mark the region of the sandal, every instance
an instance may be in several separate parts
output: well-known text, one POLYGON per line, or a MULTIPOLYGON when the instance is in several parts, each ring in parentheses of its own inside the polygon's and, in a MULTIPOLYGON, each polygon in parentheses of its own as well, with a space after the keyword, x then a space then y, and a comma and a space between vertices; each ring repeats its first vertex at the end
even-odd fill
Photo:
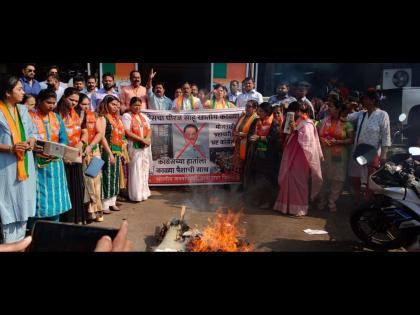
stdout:
POLYGON ((120 209, 116 206, 110 206, 110 210, 115 211, 120 211, 120 209))

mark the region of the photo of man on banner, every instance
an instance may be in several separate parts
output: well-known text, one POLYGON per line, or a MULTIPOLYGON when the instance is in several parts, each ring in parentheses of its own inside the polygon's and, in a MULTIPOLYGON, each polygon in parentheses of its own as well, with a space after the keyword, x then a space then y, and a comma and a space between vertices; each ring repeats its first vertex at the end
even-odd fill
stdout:
POLYGON ((208 159, 209 155, 208 149, 208 145, 205 145, 206 141, 208 144, 208 131, 205 124, 198 126, 194 124, 186 124, 183 128, 177 124, 175 124, 176 128, 179 132, 175 132, 174 135, 175 155, 174 156, 175 159, 191 159, 193 158, 208 159))

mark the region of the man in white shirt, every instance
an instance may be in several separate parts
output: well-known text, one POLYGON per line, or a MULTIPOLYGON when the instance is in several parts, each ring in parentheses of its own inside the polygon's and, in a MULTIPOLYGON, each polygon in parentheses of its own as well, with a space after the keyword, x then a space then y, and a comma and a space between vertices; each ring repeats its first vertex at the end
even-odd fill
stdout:
POLYGON ((235 103, 236 103, 237 97, 241 94, 242 94, 239 90, 239 81, 237 80, 232 80, 230 83, 230 91, 228 94, 228 98, 230 102, 235 103))
POLYGON ((95 112, 100 103, 106 95, 112 95, 118 98, 119 98, 119 96, 115 90, 114 87, 115 83, 114 82, 114 75, 110 73, 104 73, 102 76, 102 80, 103 88, 93 93, 91 101, 91 110, 95 112))
POLYGON ((97 87, 97 81, 95 76, 94 75, 90 75, 87 77, 86 88, 86 95, 90 98, 88 99, 92 99, 92 95, 98 90, 97 87))
POLYGON ((256 100, 260 105, 263 101, 263 98, 261 94, 255 90, 255 84, 253 79, 249 77, 244 80, 244 93, 239 95, 237 98, 236 103, 237 108, 244 108, 246 107, 246 103, 250 100, 256 100))
POLYGON ((185 82, 182 87, 182 96, 180 96, 175 99, 174 100, 172 104, 172 109, 176 111, 187 110, 197 110, 202 109, 202 105, 199 98, 195 97, 191 94, 191 87, 189 83, 185 82))
MULTIPOLYGON (((52 75, 60 76, 59 75, 59 67, 55 65, 52 65, 48 68, 47 72, 47 76, 52 75)), ((40 82, 41 89, 47 89, 47 80, 40 82)), ((60 87, 63 89, 67 88, 69 86, 65 83, 61 82, 59 82, 60 87)))
POLYGON ((65 89, 65 88, 60 85, 60 83, 58 75, 50 74, 47 78, 46 83, 47 81, 47 88, 55 92, 57 96, 57 102, 60 100, 64 93, 65 89))

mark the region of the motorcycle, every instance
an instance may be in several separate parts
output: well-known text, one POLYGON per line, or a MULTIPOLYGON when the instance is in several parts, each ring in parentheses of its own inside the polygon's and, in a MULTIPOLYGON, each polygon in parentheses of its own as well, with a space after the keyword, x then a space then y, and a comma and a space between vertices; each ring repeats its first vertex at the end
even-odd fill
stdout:
MULTIPOLYGON (((373 201, 357 209, 352 213, 350 221, 352 230, 359 239, 363 241, 368 248, 379 250, 385 250, 394 249, 410 245, 415 241, 420 233, 420 182, 418 170, 420 164, 416 159, 420 154, 420 147, 410 147, 407 153, 401 153, 393 155, 389 160, 369 177, 369 187, 374 193, 373 201)), ((356 160, 359 165, 367 165, 374 154, 367 153, 356 157, 356 160)))

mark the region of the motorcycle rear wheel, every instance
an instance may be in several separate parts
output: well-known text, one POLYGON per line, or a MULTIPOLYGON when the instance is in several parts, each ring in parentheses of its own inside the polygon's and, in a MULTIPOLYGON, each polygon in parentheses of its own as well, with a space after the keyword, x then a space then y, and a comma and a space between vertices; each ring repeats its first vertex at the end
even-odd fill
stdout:
POLYGON ((407 237, 393 224, 388 220, 383 212, 382 212, 374 203, 355 210, 351 216, 351 227, 353 231, 360 240, 362 240, 367 247, 376 250, 387 250, 400 248, 408 243, 407 237))

